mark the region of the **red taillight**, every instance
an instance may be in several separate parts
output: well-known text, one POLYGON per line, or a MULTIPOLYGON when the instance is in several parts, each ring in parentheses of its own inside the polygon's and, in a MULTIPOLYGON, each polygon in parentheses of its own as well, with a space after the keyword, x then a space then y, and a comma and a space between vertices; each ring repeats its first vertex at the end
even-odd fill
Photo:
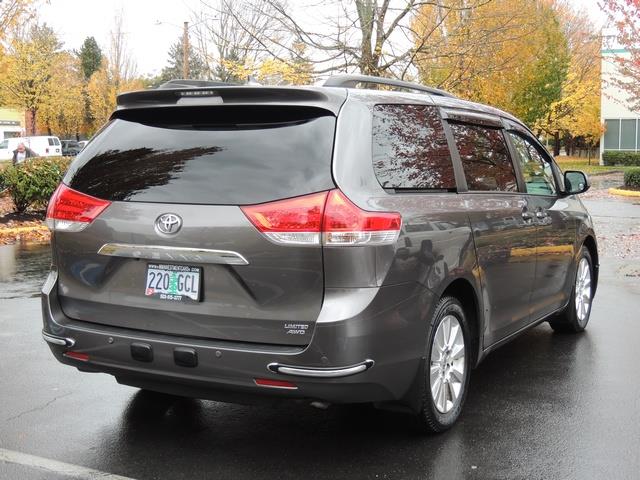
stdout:
POLYGON ((241 207, 241 209, 258 230, 277 243, 296 244, 319 244, 323 213, 327 192, 323 192, 264 204, 241 207))
POLYGON ((373 244, 377 245, 393 243, 397 240, 401 226, 401 217, 400 213, 374 212, 362 210, 354 204, 339 190, 331 190, 328 196, 324 214, 323 229, 323 242, 328 245, 350 245, 373 244))
POLYGON ((103 210, 109 206, 111 202, 93 197, 76 191, 61 183, 51 198, 47 210, 47 225, 53 230, 78 232, 82 230, 94 220, 103 210))
POLYGON ((262 378, 258 379, 254 379, 254 382, 259 386, 275 388, 292 389, 298 389, 297 385, 293 383, 288 381, 281 380, 265 379, 262 378))
POLYGON ((68 351, 64 353, 66 357, 85 362, 89 360, 89 355, 85 353, 78 352, 72 351, 68 351))
POLYGON ((285 200, 250 206, 240 207, 244 213, 260 232, 276 243, 307 245, 320 245, 322 236, 322 243, 329 246, 370 245, 394 244, 398 237, 401 227, 401 217, 399 213, 391 212, 373 212, 363 210, 353 204, 339 189, 328 191, 285 200))

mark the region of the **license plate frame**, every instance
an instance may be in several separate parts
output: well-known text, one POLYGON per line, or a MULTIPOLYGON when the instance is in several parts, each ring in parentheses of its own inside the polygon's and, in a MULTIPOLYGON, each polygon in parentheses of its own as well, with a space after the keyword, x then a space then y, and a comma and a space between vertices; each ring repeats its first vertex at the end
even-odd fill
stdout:
POLYGON ((144 293, 146 297, 175 302, 198 303, 202 298, 202 276, 203 271, 202 267, 190 265, 182 265, 159 263, 147 263, 145 271, 145 284, 144 293))

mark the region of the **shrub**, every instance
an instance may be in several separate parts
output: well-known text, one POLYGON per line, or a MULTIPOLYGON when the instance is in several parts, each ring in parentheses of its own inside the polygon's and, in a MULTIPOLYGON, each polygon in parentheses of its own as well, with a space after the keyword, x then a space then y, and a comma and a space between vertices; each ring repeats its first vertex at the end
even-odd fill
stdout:
POLYGON ((634 168, 625 172, 624 177, 624 185, 627 187, 636 188, 640 188, 640 168, 634 168))
POLYGON ((603 154, 603 161, 605 165, 637 166, 640 166, 640 152, 616 151, 604 151, 603 154))
POLYGON ((59 183, 62 179, 71 160, 63 157, 48 157, 46 158, 33 158, 14 166, 10 165, 0 171, 0 190, 6 189, 12 198, 17 213, 23 213, 29 208, 43 209, 59 183))

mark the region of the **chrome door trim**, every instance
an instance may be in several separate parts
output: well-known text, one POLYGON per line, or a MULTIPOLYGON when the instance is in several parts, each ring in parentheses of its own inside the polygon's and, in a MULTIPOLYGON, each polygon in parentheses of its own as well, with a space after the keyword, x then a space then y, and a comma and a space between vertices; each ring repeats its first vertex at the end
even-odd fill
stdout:
POLYGON ((289 375, 305 377, 322 378, 335 378, 348 376, 363 372, 374 365, 374 361, 369 359, 356 365, 346 367, 326 368, 310 368, 282 365, 275 363, 270 363, 267 367, 271 372, 289 375))
POLYGON ((187 262, 215 264, 240 265, 247 265, 250 263, 240 254, 233 251, 183 247, 176 247, 153 245, 121 244, 120 243, 106 243, 97 252, 99 255, 160 261, 187 262))

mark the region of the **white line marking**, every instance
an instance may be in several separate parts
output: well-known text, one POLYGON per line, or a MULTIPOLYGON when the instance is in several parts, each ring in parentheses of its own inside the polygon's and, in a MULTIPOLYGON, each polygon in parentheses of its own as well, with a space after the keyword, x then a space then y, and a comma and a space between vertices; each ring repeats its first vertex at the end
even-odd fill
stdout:
POLYGON ((19 452, 6 449, 0 448, 0 462, 15 464, 31 467, 57 474, 64 475, 75 479, 86 480, 135 480, 131 478, 108 473, 80 466, 19 452))

